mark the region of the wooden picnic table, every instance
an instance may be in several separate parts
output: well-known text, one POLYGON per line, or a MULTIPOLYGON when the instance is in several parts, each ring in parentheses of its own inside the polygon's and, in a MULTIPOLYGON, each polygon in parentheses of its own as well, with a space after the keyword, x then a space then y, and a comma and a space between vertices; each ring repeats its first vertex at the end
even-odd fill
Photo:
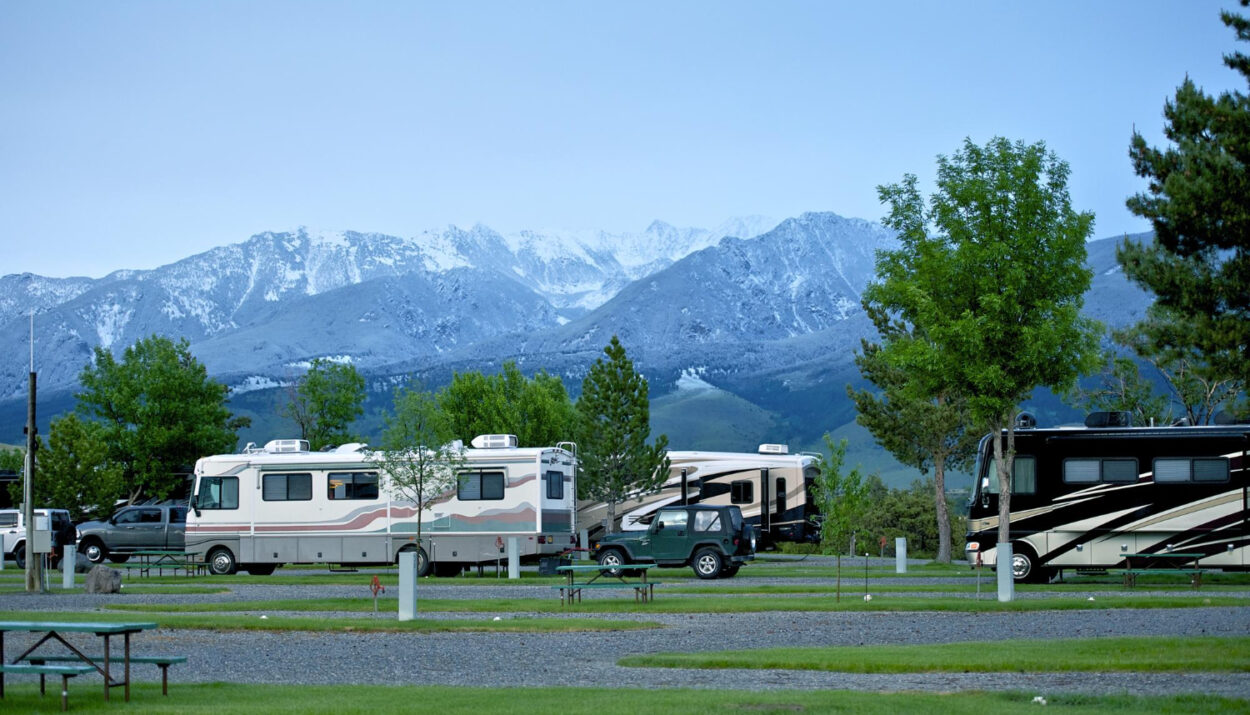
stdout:
MULTIPOLYGON (((44 674, 57 674, 66 679, 73 676, 67 670, 88 671, 92 668, 104 676, 104 698, 108 701, 111 687, 123 687, 126 701, 130 700, 131 662, 131 636, 144 630, 155 629, 158 625, 153 622, 124 622, 118 623, 39 621, 0 621, 0 667, 0 698, 4 697, 4 672, 23 672, 40 674, 42 687, 44 674), (29 661, 40 659, 33 653, 50 640, 62 643, 76 658, 72 662, 91 667, 87 669, 50 665, 30 665, 29 661), (8 632, 45 633, 39 640, 11 661, 7 660, 4 651, 4 635, 8 632), (89 633, 103 639, 103 657, 90 657, 67 640, 64 634, 89 633), (123 639, 122 676, 120 680, 114 678, 109 662, 116 659, 111 655, 111 638, 120 635, 123 639)), ((67 694, 63 685, 62 696, 62 709, 67 709, 67 694)))
POLYGON ((657 563, 635 563, 623 565, 562 565, 556 567, 556 572, 566 575, 566 584, 553 587, 560 590, 562 606, 573 603, 574 596, 580 604, 583 589, 630 588, 634 590, 636 601, 647 602, 653 598, 655 585, 659 582, 648 582, 647 575, 648 570, 657 567, 657 563), (588 580, 579 582, 577 578, 579 574, 594 574, 588 580))
POLYGON ((1123 570, 1124 586, 1130 588, 1136 585, 1137 576, 1144 574, 1188 574, 1191 579, 1191 586, 1195 589, 1200 588, 1203 572, 1198 562, 1206 554, 1181 552, 1164 551, 1149 553, 1125 553, 1121 554, 1125 561, 1125 569, 1123 570))

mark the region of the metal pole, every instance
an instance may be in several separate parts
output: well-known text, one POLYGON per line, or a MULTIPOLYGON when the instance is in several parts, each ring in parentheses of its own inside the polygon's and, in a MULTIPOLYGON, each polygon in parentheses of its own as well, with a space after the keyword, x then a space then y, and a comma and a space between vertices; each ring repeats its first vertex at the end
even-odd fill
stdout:
POLYGON ((34 495, 36 432, 36 374, 32 370, 29 374, 29 391, 27 433, 27 442, 23 508, 26 533, 25 585, 27 593, 41 591, 41 577, 40 560, 34 556, 33 550, 35 529, 34 518, 34 495))

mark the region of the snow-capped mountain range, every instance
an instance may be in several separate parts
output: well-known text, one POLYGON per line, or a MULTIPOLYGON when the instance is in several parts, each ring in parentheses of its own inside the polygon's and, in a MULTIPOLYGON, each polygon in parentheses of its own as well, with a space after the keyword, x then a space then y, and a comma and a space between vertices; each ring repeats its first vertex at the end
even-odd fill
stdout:
MULTIPOLYGON (((701 390, 724 389, 770 411, 795 411, 832 424, 813 425, 816 435, 846 421, 844 384, 854 378, 851 354, 872 331, 860 308, 860 295, 873 276, 875 251, 896 245, 891 233, 879 225, 830 213, 809 213, 779 222, 757 217, 732 220, 714 229, 679 228, 657 221, 639 233, 525 231, 507 236, 484 226, 427 231, 406 238, 374 233, 299 230, 263 233, 150 271, 119 271, 97 280, 16 274, 0 277, 0 337, 9 345, 27 346, 30 314, 34 312, 36 364, 41 397, 70 394, 96 345, 119 352, 152 333, 189 340, 193 353, 242 401, 251 392, 290 382, 316 356, 350 361, 363 372, 378 395, 410 377, 436 388, 456 370, 496 370, 503 360, 516 360, 527 373, 543 369, 562 376, 573 390, 614 333, 652 383, 653 397, 697 382, 701 390)), ((1096 316, 1117 324, 1138 318, 1149 300, 1117 275, 1110 241, 1091 243, 1090 262, 1098 277, 1088 302, 1096 316), (1099 290, 1114 298, 1100 302, 1099 290)), ((12 350, 0 357, 0 441, 18 441, 24 414, 28 351, 12 350)))

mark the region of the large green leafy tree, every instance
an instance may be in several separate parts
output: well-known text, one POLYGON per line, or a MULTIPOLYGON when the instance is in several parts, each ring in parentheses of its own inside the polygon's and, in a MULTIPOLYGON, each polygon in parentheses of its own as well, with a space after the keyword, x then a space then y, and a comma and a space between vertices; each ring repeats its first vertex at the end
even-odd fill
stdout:
POLYGON ((362 413, 366 395, 364 379, 352 364, 335 362, 322 358, 313 359, 307 372, 292 386, 287 403, 282 410, 283 415, 294 420, 300 431, 300 438, 310 441, 310 449, 315 451, 327 446, 359 441, 358 436, 351 431, 351 426, 362 413))
POLYGON ((38 451, 38 471, 35 486, 35 504, 67 508, 76 522, 93 514, 96 518, 109 514, 118 498, 127 495, 122 466, 112 460, 107 435, 110 427, 102 421, 80 419, 78 415, 70 413, 52 421, 47 445, 41 445, 38 451))
MULTIPOLYGON (((1165 134, 1171 145, 1161 149, 1149 146, 1144 137, 1134 131, 1129 152, 1135 172, 1149 181, 1147 190, 1128 199, 1128 209, 1152 222, 1156 240, 1145 245, 1126 241, 1118 250, 1118 258, 1128 277, 1157 296, 1146 321, 1139 326, 1150 349, 1183 354, 1193 366, 1209 365, 1218 377, 1250 385, 1250 215, 1250 97, 1239 91, 1229 91, 1212 98, 1187 78, 1164 107, 1165 134)), ((1241 41, 1250 41, 1250 18, 1223 11, 1220 16, 1241 41)), ((1226 65, 1250 81, 1250 56, 1237 52, 1224 57, 1226 65)))
POLYGON ((648 382, 636 370, 617 337, 613 337, 604 350, 606 358, 597 359, 583 381, 582 393, 577 403, 579 457, 581 472, 578 482, 579 497, 605 503, 607 507, 607 515, 603 525, 606 531, 614 530, 616 519, 616 506, 634 494, 646 493, 659 488, 668 477, 667 436, 662 434, 648 446, 650 409, 648 382))
POLYGON ((1019 405, 1039 385, 1062 391, 1098 364, 1100 325, 1079 315, 1092 276, 1085 264, 1085 243, 1092 231, 1093 215, 1072 210, 1067 189, 1069 167, 1040 143, 1030 145, 995 137, 982 147, 968 140, 953 157, 938 156, 937 189, 926 206, 912 174, 901 183, 878 188, 880 196, 890 209, 884 223, 897 232, 902 247, 878 256, 878 281, 872 288, 873 301, 925 339, 907 341, 890 354, 890 362, 908 378, 903 392, 913 399, 936 399, 943 394, 965 398, 974 423, 992 431, 1000 491, 999 543, 1009 543, 1010 479, 1014 457, 1014 417, 1019 405))
POLYGON ((870 307, 869 314, 880 320, 878 329, 885 341, 882 346, 863 341, 862 352, 855 358, 861 374, 878 388, 878 392, 847 388, 848 394, 856 404, 858 422, 872 433, 875 439, 901 463, 916 468, 926 475, 931 468, 934 475, 929 482, 933 487, 931 516, 938 536, 936 561, 950 564, 952 543, 951 522, 945 488, 946 469, 965 469, 972 459, 980 434, 971 428, 966 397, 949 391, 932 396, 914 396, 907 391, 908 375, 890 361, 890 351, 907 351, 907 341, 919 338, 907 332, 892 330, 883 313, 870 307))
POLYGON ((234 418, 226 407, 227 387, 209 378, 205 367, 194 358, 185 339, 176 343, 166 337, 154 336, 140 340, 125 350, 120 362, 107 350, 96 347, 93 364, 86 366, 79 377, 82 391, 77 394, 79 415, 100 421, 105 426, 100 436, 108 446, 108 463, 119 468, 122 479, 121 497, 131 502, 148 497, 165 498, 183 489, 186 476, 200 457, 232 450, 237 443, 236 430, 247 425, 247 418, 234 418))
POLYGON ((450 384, 437 393, 438 404, 449 418, 453 435, 467 443, 475 436, 483 434, 515 434, 521 446, 548 446, 571 438, 575 420, 574 408, 561 379, 541 371, 532 378, 526 378, 514 362, 507 361, 498 375, 487 376, 479 372, 456 373, 450 384))

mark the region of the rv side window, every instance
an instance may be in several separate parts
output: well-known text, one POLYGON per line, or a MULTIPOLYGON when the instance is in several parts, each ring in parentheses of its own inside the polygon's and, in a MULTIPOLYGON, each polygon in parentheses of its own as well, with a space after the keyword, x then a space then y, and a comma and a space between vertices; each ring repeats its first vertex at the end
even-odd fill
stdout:
POLYGON ((462 501, 489 500, 503 500, 505 481, 503 472, 461 472, 458 476, 457 498, 462 501))
POLYGON ((267 501, 307 501, 312 499, 312 476, 309 472, 301 474, 264 474, 262 480, 262 500, 267 501))
POLYGON ((785 512, 786 508, 786 479, 777 478, 775 482, 775 513, 779 516, 785 512))
POLYGON ((546 495, 548 499, 557 500, 562 500, 564 497, 564 476, 562 472, 550 471, 545 474, 546 483, 546 495))
POLYGON ((1132 483, 1136 481, 1138 476, 1137 459, 1107 459, 1102 461, 1102 481, 1113 483, 1132 483))
POLYGON ((1098 483, 1100 479, 1100 459, 1065 459, 1063 465, 1063 482, 1068 483, 1098 483))
POLYGON ((1213 459, 1193 459, 1193 481, 1198 482, 1227 482, 1229 478, 1228 460, 1224 458, 1217 458, 1213 459))
POLYGON ((736 504, 749 504, 754 502, 754 483, 749 480, 739 480, 731 483, 731 503, 736 504))
POLYGON ((333 500, 371 500, 379 498, 378 477, 376 473, 370 472, 366 473, 328 473, 328 499, 333 500))
MULTIPOLYGON (((1017 455, 1013 463, 1012 494, 1032 494, 1036 492, 1036 462, 1035 457, 1017 455)), ((995 494, 999 493, 998 477, 991 461, 990 463, 988 479, 989 484, 988 493, 995 494)))
POLYGON ((1190 459, 1155 459, 1154 464, 1154 475, 1156 483, 1176 483, 1189 481, 1190 475, 1190 459))
POLYGON ((203 510, 233 510, 239 508, 238 487, 238 477, 202 477, 200 481, 200 487, 196 499, 196 508, 203 510))

